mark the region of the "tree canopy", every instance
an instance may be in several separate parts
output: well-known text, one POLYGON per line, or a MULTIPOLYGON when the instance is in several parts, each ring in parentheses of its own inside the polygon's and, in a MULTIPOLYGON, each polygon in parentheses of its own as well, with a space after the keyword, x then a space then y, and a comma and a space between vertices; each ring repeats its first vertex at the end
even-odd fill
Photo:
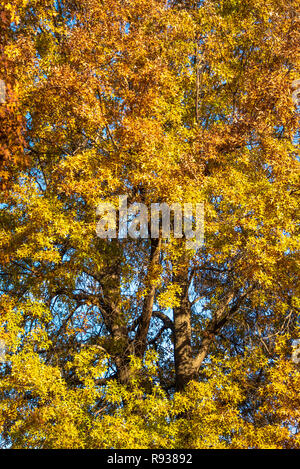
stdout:
POLYGON ((298 116, 291 84, 299 77, 299 21, 297 0, 209 0, 197 1, 146 0, 1 0, 1 40, 0 77, 7 85, 6 103, 0 104, 0 240, 0 339, 5 345, 5 359, 0 366, 0 431, 3 445, 13 448, 244 448, 300 449, 300 366, 292 357, 294 340, 299 338, 299 199, 298 116), (127 195, 129 204, 205 204, 205 243, 198 250, 186 249, 185 240, 176 238, 102 239, 96 234, 97 208, 101 203, 117 204, 119 195, 127 195))

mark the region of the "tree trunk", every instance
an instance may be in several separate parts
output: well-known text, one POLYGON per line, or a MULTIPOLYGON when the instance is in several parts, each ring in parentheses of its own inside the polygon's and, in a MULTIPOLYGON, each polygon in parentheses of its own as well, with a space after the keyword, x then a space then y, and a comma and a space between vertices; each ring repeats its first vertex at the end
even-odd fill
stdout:
POLYGON ((183 390, 189 381, 195 377, 193 362, 191 338, 191 307, 188 296, 189 283, 188 266, 186 263, 175 277, 174 281, 181 286, 180 300, 180 304, 178 307, 174 307, 174 347, 175 369, 175 382, 176 390, 179 391, 183 390))

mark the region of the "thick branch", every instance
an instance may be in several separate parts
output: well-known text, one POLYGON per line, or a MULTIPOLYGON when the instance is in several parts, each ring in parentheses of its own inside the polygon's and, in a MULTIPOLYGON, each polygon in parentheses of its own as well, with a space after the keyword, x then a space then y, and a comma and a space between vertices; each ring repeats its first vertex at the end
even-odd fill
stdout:
POLYGON ((143 308, 137 332, 135 340, 135 349, 138 356, 142 357, 144 353, 146 348, 147 338, 150 322, 153 312, 153 308, 154 300, 156 289, 156 276, 155 272, 159 264, 159 260, 161 247, 161 239, 159 238, 157 239, 151 239, 151 245, 150 260, 148 272, 148 283, 149 281, 148 292, 144 301, 143 308))
POLYGON ((209 351, 210 346, 213 341, 218 333, 222 328, 232 317, 238 310, 240 306, 241 306, 245 299, 254 288, 253 286, 240 296, 230 308, 229 306, 236 295, 237 292, 234 290, 229 293, 226 298, 222 305, 219 307, 214 316, 206 328, 199 352, 198 353, 194 360, 194 366, 196 375, 197 374, 202 363, 209 351))

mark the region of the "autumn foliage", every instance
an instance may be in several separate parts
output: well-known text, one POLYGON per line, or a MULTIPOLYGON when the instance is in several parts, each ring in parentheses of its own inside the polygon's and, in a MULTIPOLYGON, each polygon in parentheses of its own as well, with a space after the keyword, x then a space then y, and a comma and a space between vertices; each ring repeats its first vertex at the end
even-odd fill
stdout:
POLYGON ((299 24, 297 0, 205 0, 201 1, 131 0, 1 0, 1 43, 0 76, 7 84, 7 101, 0 105, 1 196, 0 207, 0 339, 5 345, 5 357, 0 365, 0 434, 4 448, 243 448, 300 449, 300 365, 292 360, 293 340, 299 338, 299 160, 297 154, 298 117, 290 86, 299 76, 299 24), (96 236, 96 207, 103 202, 117 203, 119 195, 127 194, 129 203, 203 203, 205 208, 205 244, 196 251, 186 250, 184 239, 102 239, 96 236))
MULTIPOLYGON (((5 191, 9 187, 14 176, 20 168, 26 165, 27 159, 24 153, 25 141, 23 134, 24 122, 18 100, 18 91, 17 70, 19 59, 16 53, 10 53, 9 51, 14 49, 10 25, 13 20, 13 10, 8 8, 8 3, 1 2, 0 21, 1 40, 0 49, 0 78, 3 84, 4 92, 3 102, 0 107, 0 189, 5 191)), ((20 44, 19 55, 23 53, 24 45, 20 44)))

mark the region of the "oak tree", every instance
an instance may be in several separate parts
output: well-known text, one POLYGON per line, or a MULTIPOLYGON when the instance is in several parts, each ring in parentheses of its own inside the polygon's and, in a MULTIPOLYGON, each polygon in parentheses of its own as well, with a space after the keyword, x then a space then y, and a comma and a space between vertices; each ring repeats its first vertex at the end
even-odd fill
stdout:
MULTIPOLYGON (((18 86, 18 111, 23 117, 22 150, 28 166, 17 165, 1 204, 0 336, 7 350, 0 371, 0 429, 5 446, 23 448, 299 448, 299 366, 291 358, 293 340, 299 338, 299 162, 297 156, 297 109, 292 98, 292 82, 299 77, 297 0, 267 0, 173 1, 151 0, 16 0, 3 3, 5 19, 10 15, 4 56, 14 63, 14 78, 18 86), (186 249, 185 239, 159 237, 101 239, 96 232, 96 208, 102 203, 118 204, 118 196, 127 195, 129 204, 205 203, 205 244, 197 250, 186 249)), ((5 129, 9 152, 15 154, 15 141, 5 129)))

